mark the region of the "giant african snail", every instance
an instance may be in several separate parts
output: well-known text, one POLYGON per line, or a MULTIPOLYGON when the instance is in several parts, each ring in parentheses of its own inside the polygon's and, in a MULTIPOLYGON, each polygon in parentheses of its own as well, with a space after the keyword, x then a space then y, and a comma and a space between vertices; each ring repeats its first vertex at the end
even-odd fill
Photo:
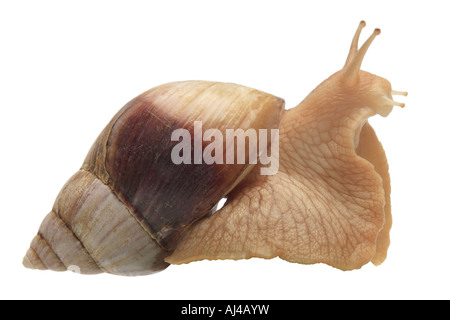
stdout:
POLYGON ((358 268, 370 261, 379 265, 386 257, 391 222, 389 173, 384 150, 366 119, 376 114, 387 116, 395 105, 404 105, 392 100, 392 94, 407 94, 391 90, 388 80, 360 70, 363 58, 370 44, 379 32, 378 28, 358 50, 358 38, 365 23, 361 22, 354 37, 345 66, 321 84, 296 107, 283 113, 284 101, 269 94, 235 84, 197 81, 171 83, 154 88, 133 99, 118 112, 96 140, 80 170, 63 187, 49 215, 45 218, 24 259, 24 266, 35 269, 72 270, 88 274, 104 272, 123 275, 140 275, 162 270, 169 265, 204 259, 238 259, 254 257, 270 258, 278 256, 285 260, 302 263, 322 262, 344 270, 358 268), (262 175, 249 164, 174 164, 170 155, 176 142, 171 140, 172 131, 182 127, 193 133, 196 120, 202 121, 203 130, 216 127, 223 132, 227 129, 279 129, 279 171, 274 175, 262 175), (222 209, 212 214, 218 201, 228 194, 228 201, 222 209))

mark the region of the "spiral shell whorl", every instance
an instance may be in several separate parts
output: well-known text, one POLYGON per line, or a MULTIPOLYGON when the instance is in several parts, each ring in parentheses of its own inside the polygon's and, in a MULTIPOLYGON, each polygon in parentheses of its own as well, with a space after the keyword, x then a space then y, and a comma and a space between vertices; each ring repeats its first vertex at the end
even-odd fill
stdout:
POLYGON ((201 121, 205 131, 211 128, 222 130, 240 128, 244 129, 277 128, 284 106, 284 100, 260 91, 236 84, 201 81, 185 81, 165 84, 148 90, 125 105, 110 122, 99 137, 87 156, 82 168, 93 173, 114 191, 122 202, 132 209, 136 217, 164 249, 170 251, 175 248, 178 240, 184 229, 207 214, 248 171, 249 164, 174 164, 171 158, 171 151, 178 141, 171 141, 171 135, 174 130, 184 128, 194 137, 194 121, 201 121))
POLYGON ((139 275, 152 273, 163 269, 169 265, 162 260, 168 253, 161 249, 135 218, 133 214, 117 197, 110 189, 91 173, 80 170, 68 181, 61 191, 55 203, 53 210, 44 220, 37 235, 33 241, 24 261, 25 266, 37 269, 49 269, 57 271, 71 270, 86 274, 105 272, 124 275, 139 275))

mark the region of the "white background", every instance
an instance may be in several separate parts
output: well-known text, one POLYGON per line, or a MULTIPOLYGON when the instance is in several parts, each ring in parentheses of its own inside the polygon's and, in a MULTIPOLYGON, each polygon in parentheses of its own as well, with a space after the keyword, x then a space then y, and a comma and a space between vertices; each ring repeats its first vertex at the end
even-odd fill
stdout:
POLYGON ((450 74, 448 37, 450 25, 444 1, 230 1, 79 1, 2 1, 0 5, 0 138, 1 143, 0 298, 82 299, 389 299, 450 298, 450 223, 449 124, 450 106, 448 94, 450 74), (298 265, 277 259, 263 260, 199 262, 171 267, 155 275, 131 278, 110 275, 84 276, 68 272, 63 273, 31 271, 21 266, 22 259, 42 220, 49 211, 62 185, 79 167, 94 140, 114 114, 128 101, 145 90, 166 82, 195 79, 232 82, 256 88, 285 98, 287 108, 295 107, 316 85, 344 65, 352 36, 362 18, 368 23, 361 36, 364 41, 376 26, 382 29, 381 35, 376 38, 363 63, 363 69, 387 78, 395 90, 407 90, 410 96, 396 98, 407 103, 404 109, 396 107, 389 117, 371 119, 388 156, 391 171, 393 224, 388 259, 380 266, 366 265, 360 270, 345 272, 323 265, 298 265))

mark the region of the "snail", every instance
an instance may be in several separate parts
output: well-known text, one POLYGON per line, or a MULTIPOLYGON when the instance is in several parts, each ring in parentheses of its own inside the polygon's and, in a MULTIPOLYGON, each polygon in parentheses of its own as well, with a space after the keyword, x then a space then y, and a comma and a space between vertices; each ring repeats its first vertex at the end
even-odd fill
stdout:
MULTIPOLYGON (((357 269, 371 261, 377 266, 386 259, 391 223, 389 170, 384 150, 367 118, 376 115, 388 116, 394 106, 405 106, 393 100, 392 95, 406 95, 406 92, 392 90, 389 81, 360 69, 365 54, 380 30, 376 29, 359 49, 359 38, 365 24, 363 20, 357 28, 344 67, 320 84, 295 108, 284 110, 284 100, 270 94, 236 84, 201 81, 189 81, 170 83, 149 90, 129 102, 112 119, 92 146, 80 170, 69 179, 58 195, 52 210, 43 221, 22 263, 32 269, 70 270, 88 274, 104 272, 126 276, 143 275, 160 271, 172 264, 180 264, 200 260, 264 258, 268 259, 276 257, 301 264, 324 263, 343 270, 357 269), (201 160, 194 164, 173 161, 172 153, 178 142, 171 139, 173 131, 180 128, 195 134, 195 121, 201 121, 203 130, 217 128, 221 133, 231 128, 267 130, 279 130, 279 134, 270 139, 272 157, 278 158, 278 167, 274 174, 261 174, 262 163, 250 163, 251 150, 245 149, 245 163, 206 163, 201 160), (217 202, 226 196, 228 200, 220 210, 216 210, 217 202)), ((197 160, 195 146, 204 143, 194 138, 192 152, 197 160)), ((226 152, 233 148, 224 143, 226 152)))

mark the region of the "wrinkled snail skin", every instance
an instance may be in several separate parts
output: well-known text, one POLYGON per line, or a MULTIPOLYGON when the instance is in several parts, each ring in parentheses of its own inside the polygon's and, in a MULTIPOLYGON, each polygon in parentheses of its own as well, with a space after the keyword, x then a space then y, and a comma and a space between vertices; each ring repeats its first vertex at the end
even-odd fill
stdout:
POLYGON ((186 128, 194 138, 194 121, 201 120, 204 132, 209 128, 221 130, 224 135, 226 129, 272 129, 278 127, 284 107, 284 100, 263 92, 235 84, 201 81, 186 81, 166 84, 152 89, 133 99, 118 112, 95 141, 80 170, 73 175, 62 189, 56 200, 52 210, 43 221, 22 263, 28 268, 60 271, 71 270, 85 274, 106 273, 131 276, 148 274, 162 270, 169 265, 164 259, 174 250, 180 236, 192 223, 210 213, 219 200, 225 196, 255 166, 247 164, 174 164, 171 158, 171 151, 178 141, 170 141, 174 129, 186 128))
POLYGON ((359 36, 365 23, 361 22, 352 42, 349 55, 343 69, 334 74, 315 89, 296 107, 285 112, 280 123, 279 154, 279 172, 271 176, 261 176, 256 168, 229 195, 226 205, 213 215, 199 221, 185 232, 173 254, 167 257, 166 261, 172 264, 180 264, 200 260, 264 258, 268 259, 276 257, 292 262, 305 264, 324 263, 342 270, 358 269, 369 262, 379 266, 385 259, 389 245, 389 233, 391 225, 390 188, 389 168, 383 148, 367 119, 376 114, 387 116, 392 110, 394 105, 404 106, 392 100, 392 94, 406 95, 406 92, 393 91, 389 82, 385 79, 360 70, 361 62, 370 44, 380 32, 377 28, 366 42, 358 49, 359 36))

